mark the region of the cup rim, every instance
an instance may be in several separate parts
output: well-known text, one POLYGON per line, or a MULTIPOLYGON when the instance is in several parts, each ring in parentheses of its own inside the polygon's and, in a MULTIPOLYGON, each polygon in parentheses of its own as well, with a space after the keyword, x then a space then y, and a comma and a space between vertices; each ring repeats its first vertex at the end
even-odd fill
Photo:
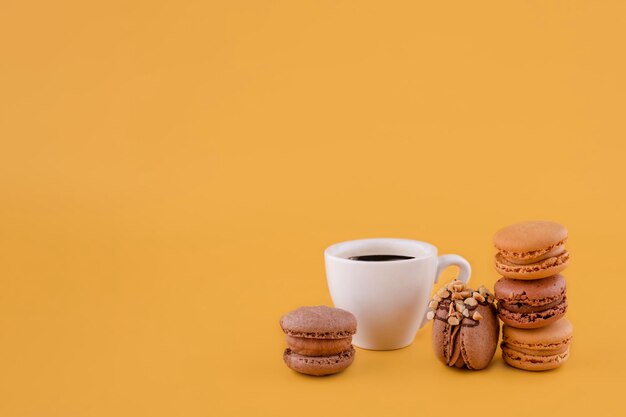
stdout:
POLYGON ((337 252, 348 247, 358 244, 369 243, 391 243, 411 245, 420 247, 421 250, 426 249, 426 253, 421 256, 416 256, 411 259, 394 260, 394 264, 406 263, 413 262, 429 258, 437 255, 438 251, 437 247, 427 242, 412 239, 398 238, 368 238, 364 239, 358 239, 339 242, 331 245, 326 248, 324 252, 325 256, 334 260, 345 262, 365 264, 371 265, 373 262, 354 260, 339 256, 337 252))

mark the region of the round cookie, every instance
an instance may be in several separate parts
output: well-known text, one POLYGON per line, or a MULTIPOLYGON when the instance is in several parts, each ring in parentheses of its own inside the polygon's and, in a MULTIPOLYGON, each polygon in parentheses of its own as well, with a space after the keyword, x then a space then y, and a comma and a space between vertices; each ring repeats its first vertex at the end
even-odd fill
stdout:
POLYGON ((507 278, 502 278, 496 282, 494 289, 495 296, 498 301, 498 314, 501 320, 506 324, 513 327, 525 329, 536 328, 546 326, 562 317, 567 310, 566 283, 563 275, 556 275, 551 277, 535 280, 519 280, 507 278))
POLYGON ((498 252, 495 261, 496 270, 505 277, 517 279, 536 279, 548 277, 560 273, 567 267, 569 260, 569 253, 564 249, 568 234, 567 229, 557 223, 549 221, 527 221, 508 226, 498 231, 494 237, 494 244, 498 252))
POLYGON ((547 326, 535 329, 525 330, 503 325, 503 337, 501 346, 503 359, 509 365, 519 369, 533 371, 551 370, 560 366, 569 358, 570 347, 573 331, 573 327, 567 319, 563 318, 547 326))
POLYGON ((432 334, 432 344, 435 355, 441 362, 449 366, 478 370, 487 367, 491 361, 497 348, 500 327, 491 295, 483 287, 477 292, 467 288, 459 281, 455 281, 450 289, 443 288, 435 296, 429 305, 431 309, 428 317, 434 319, 432 334))
POLYGON ((355 354, 354 348, 350 347, 349 349, 336 355, 328 356, 307 356, 298 354, 287 348, 284 352, 283 359, 289 368, 300 373, 316 376, 320 376, 334 374, 342 371, 352 364, 355 354))

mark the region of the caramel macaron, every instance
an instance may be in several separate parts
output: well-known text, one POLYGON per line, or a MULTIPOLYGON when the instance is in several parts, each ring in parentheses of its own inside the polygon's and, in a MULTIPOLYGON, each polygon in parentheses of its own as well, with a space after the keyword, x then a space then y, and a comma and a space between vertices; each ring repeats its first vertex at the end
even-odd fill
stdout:
POLYGON ((503 276, 508 278, 529 280, 543 278, 558 274, 566 268, 569 262, 569 254, 565 248, 568 233, 566 228, 557 223, 549 221, 527 221, 508 226, 500 230, 495 234, 493 242, 498 252, 495 258, 495 268, 503 276))
POLYGON ((432 344, 435 355, 443 363, 450 367, 465 368, 472 370, 479 370, 488 366, 496 351, 499 337, 500 327, 496 314, 493 297, 483 286, 477 291, 465 287, 460 281, 456 281, 451 284, 439 290, 429 304, 428 318, 434 320, 432 332, 432 344))
POLYGON ((568 360, 573 331, 573 326, 567 319, 563 318, 547 326, 535 329, 526 330, 514 328, 507 325, 503 325, 503 337, 501 345, 503 359, 508 365, 522 370, 537 371, 550 370, 558 367, 568 360))
POLYGON ((318 376, 340 372, 352 363, 355 355, 355 351, 351 344, 352 336, 356 331, 356 317, 346 310, 324 306, 308 306, 301 307, 286 314, 280 320, 280 326, 285 334, 288 347, 284 352, 283 358, 288 367, 298 372, 318 376))
POLYGON ((495 296, 498 301, 498 317, 506 324, 513 327, 525 329, 537 328, 546 326, 562 317, 567 311, 566 283, 563 275, 556 275, 551 277, 534 280, 519 280, 507 278, 502 278, 495 283, 494 290, 495 296))

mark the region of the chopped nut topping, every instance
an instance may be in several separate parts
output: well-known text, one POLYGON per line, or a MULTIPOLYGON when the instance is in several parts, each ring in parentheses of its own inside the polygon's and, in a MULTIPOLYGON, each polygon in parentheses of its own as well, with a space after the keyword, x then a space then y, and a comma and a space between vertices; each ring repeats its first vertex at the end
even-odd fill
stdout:
POLYGON ((485 297, 479 293, 478 292, 474 292, 472 295, 474 299, 478 301, 479 302, 483 302, 485 301, 485 297))
POLYGON ((448 323, 449 324, 453 326, 458 325, 459 325, 460 322, 458 318, 454 316, 450 316, 452 317, 448 317, 447 321, 448 323))
POLYGON ((471 307, 475 306, 479 303, 478 302, 475 298, 466 298, 464 302, 465 304, 471 307))
MULTIPOLYGON (((477 311, 473 311, 479 303, 483 304, 486 302, 493 304, 495 300, 494 296, 483 286, 479 287, 477 291, 467 288, 460 280, 454 280, 445 286, 439 289, 429 302, 428 306, 427 319, 431 320, 436 318, 443 319, 445 318, 436 315, 436 310, 443 305, 441 303, 448 299, 446 307, 448 311, 445 320, 452 326, 461 324, 465 318, 471 318, 477 322, 483 318, 481 314, 477 311)), ((466 325, 473 325, 469 321, 466 325)))

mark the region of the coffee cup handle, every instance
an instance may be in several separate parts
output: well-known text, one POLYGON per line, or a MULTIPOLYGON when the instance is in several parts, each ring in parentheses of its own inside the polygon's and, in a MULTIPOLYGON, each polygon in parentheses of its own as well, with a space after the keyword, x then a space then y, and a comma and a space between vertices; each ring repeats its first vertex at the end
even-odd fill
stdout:
MULTIPOLYGON (((433 284, 437 283, 440 275, 443 271, 445 269, 450 266, 455 265, 459 267, 459 275, 455 278, 467 285, 471 275, 471 267, 468 261, 462 257, 458 255, 452 254, 447 255, 442 255, 438 257, 438 263, 434 280, 433 284)), ((420 327, 420 328, 424 326, 428 321, 426 318, 426 312, 424 312, 424 318, 420 327)))

